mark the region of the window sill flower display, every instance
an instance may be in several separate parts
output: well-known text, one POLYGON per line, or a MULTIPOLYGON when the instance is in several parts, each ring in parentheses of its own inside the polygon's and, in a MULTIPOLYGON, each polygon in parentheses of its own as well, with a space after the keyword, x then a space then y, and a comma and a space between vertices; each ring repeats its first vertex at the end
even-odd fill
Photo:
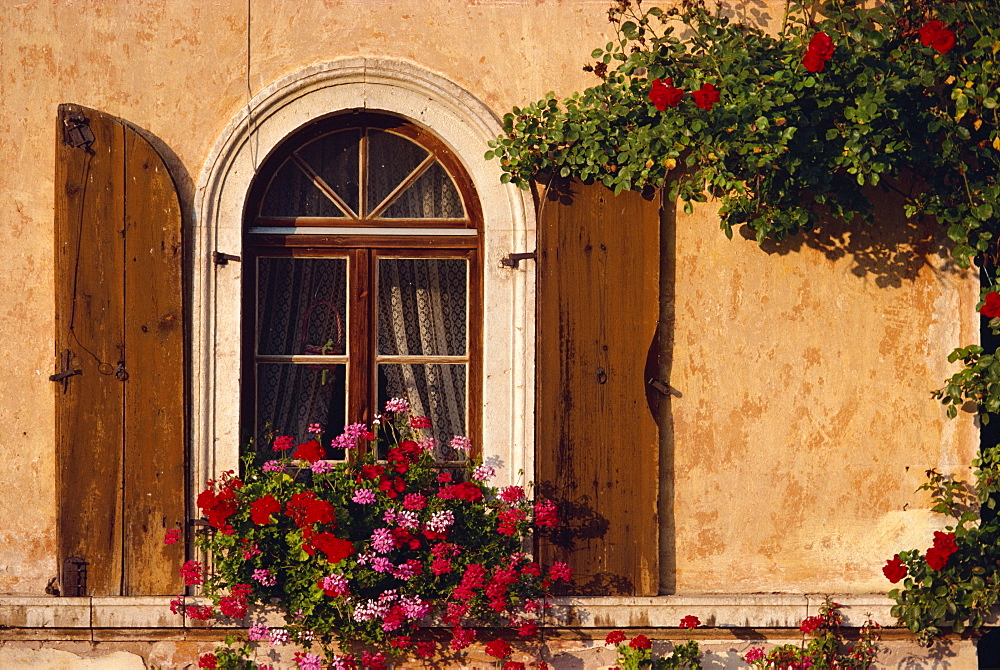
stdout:
MULTIPOLYGON (((181 570, 187 585, 201 585, 213 605, 191 605, 178 598, 171 608, 196 619, 245 618, 252 606, 279 607, 286 619, 282 628, 255 624, 248 630, 250 644, 279 646, 293 641, 308 650, 298 659, 300 667, 384 668, 391 658, 406 655, 428 658, 443 652, 460 653, 481 635, 482 627, 511 627, 523 638, 538 635, 537 620, 555 583, 571 579, 569 567, 558 562, 546 570, 521 550, 528 533, 558 525, 557 511, 551 501, 530 501, 521 487, 513 486, 497 490, 487 484, 493 469, 470 461, 462 468, 440 468, 417 441, 425 419, 407 416, 405 404, 396 399, 378 429, 388 443, 378 460, 380 438, 364 425, 351 425, 333 442, 348 451, 348 460, 339 464, 323 461, 319 447, 280 436, 273 441, 276 458, 259 465, 248 455, 242 478, 230 471, 197 496, 207 524, 195 541, 213 557, 211 567, 190 560, 181 570), (421 637, 417 631, 432 618, 452 631, 444 645, 421 637)), ((250 667, 248 648, 209 655, 221 667, 250 667)), ((452 446, 468 448, 468 441, 457 437, 452 446)))
POLYGON ((873 667, 878 655, 879 626, 869 620, 861 627, 858 640, 852 643, 846 642, 841 632, 843 618, 840 612, 840 605, 827 598, 817 614, 803 619, 799 631, 812 637, 800 645, 787 644, 778 646, 766 652, 764 647, 753 647, 743 655, 744 661, 752 667, 761 670, 776 668, 784 670, 803 670, 829 668, 848 670, 868 670, 873 667))
POLYGON ((706 8, 704 0, 684 0, 668 10, 642 7, 642 0, 616 0, 608 15, 618 36, 592 53, 593 62, 583 68, 598 76, 600 83, 560 102, 553 95, 504 116, 504 134, 493 142, 485 158, 500 160, 503 180, 527 188, 533 179, 545 176, 598 181, 614 191, 666 189, 671 200, 679 197, 690 214, 693 202, 717 196, 722 229, 731 237, 734 226, 746 224, 761 242, 819 228, 829 217, 875 224, 871 199, 893 191, 905 204, 907 216, 931 216, 945 226, 956 262, 963 267, 994 244, 1000 231, 1000 182, 1000 125, 996 44, 1000 43, 1000 14, 991 0, 889 0, 873 3, 845 0, 817 3, 789 2, 783 17, 774 16, 773 34, 741 13, 706 8))

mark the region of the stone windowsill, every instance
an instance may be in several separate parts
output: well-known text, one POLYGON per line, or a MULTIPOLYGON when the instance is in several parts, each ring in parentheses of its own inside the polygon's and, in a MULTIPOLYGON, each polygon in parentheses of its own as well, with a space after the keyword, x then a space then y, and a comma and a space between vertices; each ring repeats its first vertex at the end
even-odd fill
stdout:
MULTIPOLYGON (((650 597, 567 597, 555 599, 551 614, 553 626, 579 628, 676 628, 681 618, 688 615, 698 616, 705 628, 797 628, 804 617, 816 614, 824 596, 808 594, 720 594, 716 595, 677 595, 650 597)), ((0 628, 107 628, 122 629, 205 628, 206 622, 171 614, 169 604, 173 597, 83 597, 75 598, 0 596, 0 628)), ((893 602, 882 594, 834 595, 833 600, 841 604, 846 626, 860 626, 869 615, 882 626, 893 626, 896 619, 889 614, 893 602)), ((199 603, 200 599, 188 597, 187 603, 199 603)))

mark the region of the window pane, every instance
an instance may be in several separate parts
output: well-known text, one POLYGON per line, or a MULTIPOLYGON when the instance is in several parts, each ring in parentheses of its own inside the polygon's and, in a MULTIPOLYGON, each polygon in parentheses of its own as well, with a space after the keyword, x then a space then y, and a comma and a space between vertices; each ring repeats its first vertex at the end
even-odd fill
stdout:
POLYGON ((382 355, 465 355, 467 347, 467 286, 468 262, 464 259, 433 259, 380 258, 378 264, 378 353, 382 355))
POLYGON ((257 317, 258 355, 341 354, 346 353, 346 308, 347 258, 312 259, 308 258, 259 258, 257 268, 257 317))
POLYGON ((327 135, 312 142, 297 151, 298 155, 349 205, 354 212, 358 213, 359 191, 359 153, 360 131, 355 129, 327 135))
POLYGON ((398 397, 408 399, 413 416, 427 416, 431 422, 431 428, 422 430, 425 436, 433 436, 441 447, 446 446, 454 435, 464 436, 466 432, 466 364, 379 364, 379 390, 378 407, 383 407, 388 399, 398 397))
POLYGON ((316 186, 306 173, 289 158, 280 168, 269 186, 261 207, 261 216, 268 217, 345 217, 344 213, 325 195, 316 186))
POLYGON ((465 218, 461 198, 454 184, 440 163, 436 162, 424 173, 386 209, 380 218, 465 218))
MULTIPOLYGON (((329 440, 340 433, 345 424, 346 396, 345 390, 346 366, 342 364, 326 364, 258 363, 256 367, 256 439, 259 452, 269 452, 273 435, 288 435, 294 437, 298 445, 312 437, 308 430, 309 424, 318 423, 326 432, 325 446, 329 446, 329 440)), ((327 456, 339 458, 343 456, 327 452, 327 456)))
POLYGON ((371 212, 376 207, 427 157, 428 152, 418 145, 403 137, 382 131, 370 130, 368 137, 368 184, 367 211, 371 212))

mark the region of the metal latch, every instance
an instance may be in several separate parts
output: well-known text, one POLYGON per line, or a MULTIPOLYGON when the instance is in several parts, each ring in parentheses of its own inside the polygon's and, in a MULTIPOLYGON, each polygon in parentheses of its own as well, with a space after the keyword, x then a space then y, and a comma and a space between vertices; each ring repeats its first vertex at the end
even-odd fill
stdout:
POLYGON ((536 259, 536 251, 531 252, 517 253, 509 253, 506 257, 501 259, 500 263, 502 267, 517 268, 520 260, 536 259))
POLYGON ((83 374, 83 370, 72 368, 73 354, 71 350, 67 349, 61 353, 57 373, 49 376, 49 381, 58 382, 62 384, 64 394, 68 389, 68 379, 73 376, 83 374))
POLYGON ((224 253, 217 251, 213 251, 212 256, 213 262, 217 265, 227 265, 230 261, 237 262, 241 262, 241 257, 238 255, 224 253))

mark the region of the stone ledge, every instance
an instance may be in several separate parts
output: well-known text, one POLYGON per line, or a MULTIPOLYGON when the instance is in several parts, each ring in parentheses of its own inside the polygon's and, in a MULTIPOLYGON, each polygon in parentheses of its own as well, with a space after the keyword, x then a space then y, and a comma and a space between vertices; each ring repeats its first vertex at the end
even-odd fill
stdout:
MULTIPOLYGON (((580 628, 677 628, 681 618, 688 615, 697 616, 706 628, 797 628, 804 617, 816 614, 825 596, 806 594, 714 594, 710 595, 677 595, 646 597, 566 597, 554 599, 549 626, 580 628)), ((57 629, 83 628, 138 629, 204 628, 206 623, 171 614, 169 607, 172 597, 95 597, 73 598, 0 596, 0 625, 10 628, 57 629)), ((846 625, 858 627, 870 615, 874 621, 886 627, 895 625, 895 618, 889 614, 893 601, 880 594, 832 595, 833 600, 841 604, 846 625)), ((185 600, 191 604, 202 603, 202 599, 189 597, 185 600)), ((212 622, 213 627, 234 627, 230 624, 212 622)))

